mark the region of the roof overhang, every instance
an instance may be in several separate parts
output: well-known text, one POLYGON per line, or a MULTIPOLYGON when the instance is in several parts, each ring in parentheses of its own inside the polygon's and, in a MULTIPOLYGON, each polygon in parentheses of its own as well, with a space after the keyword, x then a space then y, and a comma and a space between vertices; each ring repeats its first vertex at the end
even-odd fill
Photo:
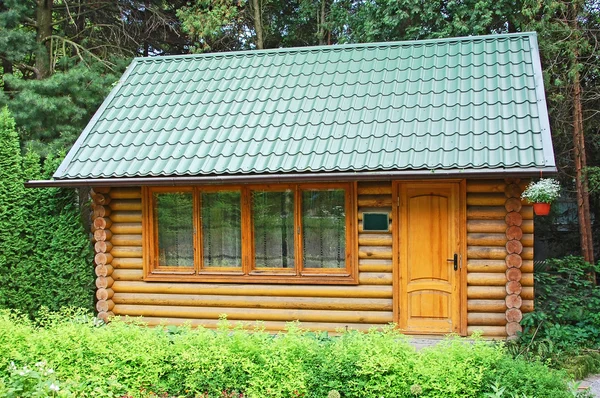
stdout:
POLYGON ((300 173, 258 174, 235 174, 184 176, 158 176, 115 178, 39 180, 32 180, 25 183, 25 187, 47 187, 122 186, 180 186, 200 184, 244 184, 306 182, 361 181, 387 180, 442 179, 483 178, 528 177, 553 175, 558 172, 555 166, 540 168, 508 168, 486 169, 453 169, 431 170, 402 170, 380 171, 333 172, 315 173, 308 172, 300 173))

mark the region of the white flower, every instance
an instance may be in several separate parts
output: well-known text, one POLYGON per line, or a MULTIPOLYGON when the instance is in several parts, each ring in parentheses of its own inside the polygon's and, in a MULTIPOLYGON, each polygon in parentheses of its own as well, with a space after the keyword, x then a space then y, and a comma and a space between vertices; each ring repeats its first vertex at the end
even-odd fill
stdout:
POLYGON ((48 369, 47 372, 47 374, 51 374, 54 373, 54 370, 52 369, 48 369))
POLYGON ((49 386, 49 388, 51 391, 55 391, 56 392, 60 390, 59 386, 53 383, 49 386))

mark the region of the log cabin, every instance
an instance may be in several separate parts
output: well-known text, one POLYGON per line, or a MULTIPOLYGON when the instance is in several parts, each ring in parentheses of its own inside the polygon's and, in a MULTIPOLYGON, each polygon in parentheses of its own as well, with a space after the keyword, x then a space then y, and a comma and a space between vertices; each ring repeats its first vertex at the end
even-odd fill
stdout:
POLYGON ((304 327, 317 330, 366 329, 393 323, 407 334, 470 334, 479 329, 485 336, 507 338, 518 333, 523 314, 533 310, 533 211, 519 196, 530 179, 556 172, 536 33, 521 33, 432 40, 342 45, 142 58, 135 58, 74 145, 50 181, 30 181, 29 186, 91 187, 98 315, 105 320, 113 316, 140 317, 150 325, 187 323, 214 327, 223 313, 233 322, 262 322, 267 330, 282 330, 289 321, 299 320, 304 327))

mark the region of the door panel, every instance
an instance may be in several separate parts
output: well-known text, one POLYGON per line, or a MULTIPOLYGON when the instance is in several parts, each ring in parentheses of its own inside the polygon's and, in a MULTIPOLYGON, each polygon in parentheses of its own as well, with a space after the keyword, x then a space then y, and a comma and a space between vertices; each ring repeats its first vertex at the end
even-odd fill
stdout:
POLYGON ((458 203, 459 185, 452 183, 405 183, 399 185, 400 211, 399 234, 400 262, 400 290, 397 296, 400 301, 399 310, 399 319, 400 327, 408 332, 441 334, 460 331, 460 308, 459 304, 460 270, 454 270, 453 255, 459 253, 459 208, 458 203))

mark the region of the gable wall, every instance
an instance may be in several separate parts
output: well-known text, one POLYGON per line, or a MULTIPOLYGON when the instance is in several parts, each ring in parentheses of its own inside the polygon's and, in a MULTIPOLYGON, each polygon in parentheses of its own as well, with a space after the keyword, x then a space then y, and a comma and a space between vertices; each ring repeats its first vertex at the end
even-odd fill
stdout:
MULTIPOLYGON (((262 319, 267 330, 282 330, 288 320, 299 319, 305 328, 331 330, 342 327, 364 330, 375 325, 384 325, 393 321, 392 283, 392 247, 391 220, 389 233, 365 233, 362 229, 362 212, 367 211, 386 211, 392 214, 392 182, 362 182, 358 184, 358 230, 359 284, 352 286, 150 282, 143 282, 141 192, 140 188, 99 188, 93 193, 98 309, 100 317, 107 318, 111 315, 142 316, 144 321, 152 325, 160 324, 164 318, 170 324, 181 324, 188 320, 192 323, 215 327, 220 315, 226 313, 230 321, 249 321, 262 319)), ((517 198, 523 187, 496 179, 492 181, 472 181, 467 183, 467 333, 482 329, 487 336, 505 336, 518 328, 521 312, 531 311, 533 306, 533 218, 530 206, 522 206, 517 198), (508 250, 523 260, 521 268, 506 268, 508 250), (507 230, 511 225, 511 238, 518 237, 520 229, 523 234, 522 239, 507 239, 507 230)))

